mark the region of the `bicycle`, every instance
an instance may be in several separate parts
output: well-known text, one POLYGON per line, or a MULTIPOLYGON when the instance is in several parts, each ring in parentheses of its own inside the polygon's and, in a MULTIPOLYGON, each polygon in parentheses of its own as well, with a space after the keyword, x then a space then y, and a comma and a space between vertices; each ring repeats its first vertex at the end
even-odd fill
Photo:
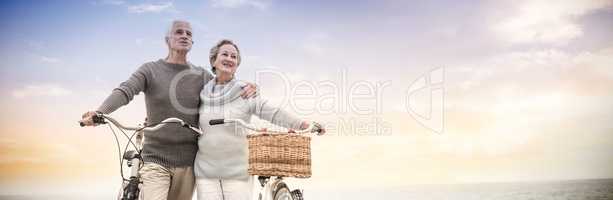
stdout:
MULTIPOLYGON (((155 131, 169 124, 179 124, 180 126, 188 128, 194 131, 197 136, 202 135, 202 131, 198 128, 192 126, 177 118, 168 118, 157 124, 153 125, 149 125, 145 124, 134 127, 125 126, 123 125, 113 118, 107 115, 100 113, 98 113, 92 117, 94 124, 107 124, 107 121, 114 125, 118 129, 119 129, 128 140, 124 149, 122 157, 120 153, 120 168, 122 180, 122 185, 118 195, 118 200, 139 200, 141 182, 139 170, 144 165, 141 155, 143 144, 145 138, 144 133, 146 131, 155 131), (126 160, 126 164, 130 169, 130 175, 129 179, 126 179, 123 173, 123 161, 126 160), (124 132, 126 131, 135 131, 129 136, 124 132), (128 151, 128 145, 132 144, 133 150, 128 151)), ((121 148, 117 135, 111 125, 109 126, 116 140, 119 151, 121 153, 121 148)), ((84 122, 80 122, 81 127, 85 126, 84 122)))
MULTIPOLYGON (((283 178, 290 176, 287 172, 274 172, 275 167, 274 164, 267 163, 266 166, 270 167, 272 165, 273 167, 266 170, 273 169, 262 174, 265 170, 259 169, 253 169, 257 167, 252 166, 252 160, 256 160, 258 158, 251 158, 258 152, 252 152, 258 147, 251 147, 259 145, 257 142, 249 141, 249 149, 250 153, 249 164, 249 174, 258 178, 260 188, 258 193, 257 200, 303 200, 303 192, 299 189, 291 190, 284 181, 283 178)), ((289 132, 278 131, 274 131, 263 129, 259 129, 252 125, 240 119, 214 119, 209 121, 209 125, 235 124, 255 132, 247 135, 248 139, 261 136, 265 137, 269 135, 276 135, 270 133, 275 133, 278 135, 289 135, 289 132)), ((306 152, 302 152, 308 157, 308 173, 302 172, 293 172, 295 177, 306 178, 310 177, 310 136, 301 136, 304 137, 308 137, 308 140, 303 140, 308 148, 306 152)), ((295 136, 306 133, 322 133, 322 128, 319 124, 312 122, 307 129, 294 131, 292 135, 295 136)), ((274 151, 268 151, 271 149, 267 149, 264 157, 272 159, 283 159, 280 157, 288 157, 275 155, 274 151)), ((287 147, 284 147, 281 154, 287 154, 288 152, 287 147)), ((296 155, 292 155, 289 157, 297 157, 296 155)), ((293 140, 294 143, 297 140, 293 140)))

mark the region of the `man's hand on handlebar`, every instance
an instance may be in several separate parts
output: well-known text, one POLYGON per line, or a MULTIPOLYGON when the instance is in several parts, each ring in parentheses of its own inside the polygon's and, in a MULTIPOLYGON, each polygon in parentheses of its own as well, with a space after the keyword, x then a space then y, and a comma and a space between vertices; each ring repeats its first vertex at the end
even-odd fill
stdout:
POLYGON ((97 126, 98 124, 94 122, 94 117, 97 116, 98 112, 97 114, 95 111, 88 111, 82 115, 82 120, 79 121, 82 126, 97 126))

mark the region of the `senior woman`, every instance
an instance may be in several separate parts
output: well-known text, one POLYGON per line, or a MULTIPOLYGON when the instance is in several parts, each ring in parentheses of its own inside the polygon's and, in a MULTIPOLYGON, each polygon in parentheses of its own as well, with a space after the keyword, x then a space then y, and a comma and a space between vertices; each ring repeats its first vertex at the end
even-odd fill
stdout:
POLYGON ((277 125, 292 129, 306 129, 310 124, 276 107, 271 106, 267 101, 260 98, 254 98, 246 99, 240 98, 242 82, 237 80, 235 74, 241 60, 240 52, 236 44, 229 40, 221 40, 210 51, 209 59, 212 66, 212 70, 216 77, 204 85, 200 95, 201 99, 199 111, 199 120, 200 126, 205 134, 198 140, 199 149, 196 156, 195 165, 197 196, 198 200, 214 200, 218 199, 231 200, 248 200, 251 194, 252 178, 247 174, 248 162, 248 147, 245 130, 241 127, 230 125, 211 126, 208 122, 212 119, 225 118, 240 118, 248 123, 253 115, 277 125))

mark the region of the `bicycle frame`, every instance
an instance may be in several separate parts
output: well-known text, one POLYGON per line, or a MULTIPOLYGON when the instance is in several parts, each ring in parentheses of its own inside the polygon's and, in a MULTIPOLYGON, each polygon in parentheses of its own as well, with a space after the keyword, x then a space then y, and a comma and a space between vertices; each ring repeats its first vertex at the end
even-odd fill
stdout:
MULTIPOLYGON (((140 125, 136 127, 125 126, 123 125, 113 118, 107 115, 99 113, 94 117, 94 122, 98 124, 103 124, 107 122, 110 122, 118 128, 126 131, 136 131, 133 135, 128 138, 128 144, 133 143, 135 150, 125 151, 121 159, 126 161, 127 166, 130 167, 130 174, 129 179, 126 180, 122 174, 122 185, 120 193, 118 195, 118 199, 123 200, 134 200, 139 198, 141 184, 139 170, 142 165, 142 160, 141 153, 145 138, 144 133, 146 131, 155 131, 170 123, 175 123, 190 129, 198 134, 198 136, 202 135, 202 131, 198 128, 191 126, 180 119, 176 118, 168 118, 154 126, 140 125), (131 137, 135 137, 133 142, 131 137)), ((80 125, 85 126, 82 122, 80 125)), ((123 168, 123 163, 121 167, 123 168)))
MULTIPOLYGON (((175 123, 192 130, 198 134, 198 137, 204 133, 198 128, 193 127, 178 118, 170 118, 166 119, 154 126, 141 125, 133 127, 123 125, 113 118, 104 114, 98 113, 94 118, 94 122, 98 124, 103 124, 107 121, 111 123, 121 130, 132 131, 136 132, 128 138, 128 143, 132 143, 132 137, 135 137, 133 143, 135 150, 125 151, 122 160, 127 160, 127 164, 130 169, 130 177, 126 181, 125 177, 122 184, 122 189, 119 194, 118 199, 123 200, 134 200, 139 198, 141 184, 139 170, 142 164, 140 155, 145 139, 144 131, 155 131, 170 123, 175 123)), ((283 181, 283 177, 275 176, 270 177, 258 177, 259 184, 258 197, 252 195, 253 199, 264 200, 276 200, 277 193, 284 189, 288 191, 284 195, 285 199, 296 200, 302 200, 302 192, 299 190, 289 191, 287 184, 283 181)), ((256 133, 265 131, 244 122, 242 119, 218 119, 209 121, 209 125, 214 125, 228 123, 235 123, 248 129, 255 131, 256 133)), ((320 132, 321 128, 318 124, 313 122, 307 129, 295 131, 296 134, 313 133, 320 132)), ((286 133, 288 132, 278 131, 266 130, 267 133, 286 133)), ((80 126, 85 126, 82 122, 80 126)))

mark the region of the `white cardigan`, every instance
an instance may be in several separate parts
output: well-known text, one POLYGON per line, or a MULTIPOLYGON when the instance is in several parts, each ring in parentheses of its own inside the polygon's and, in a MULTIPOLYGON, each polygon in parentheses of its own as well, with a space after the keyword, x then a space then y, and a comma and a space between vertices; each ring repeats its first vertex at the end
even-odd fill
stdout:
POLYGON ((248 146, 246 136, 247 132, 242 127, 232 124, 217 125, 213 126, 209 125, 209 120, 213 119, 228 118, 240 118, 249 124, 252 114, 262 119, 286 128, 299 129, 300 125, 302 121, 296 117, 276 107, 272 106, 265 100, 258 97, 246 99, 240 97, 244 83, 234 79, 223 85, 216 85, 216 79, 212 79, 204 86, 200 95, 201 101, 199 109, 199 125, 205 134, 200 137, 198 143, 199 149, 196 156, 194 169, 196 178, 247 180, 249 176, 247 172, 248 164, 248 146))

